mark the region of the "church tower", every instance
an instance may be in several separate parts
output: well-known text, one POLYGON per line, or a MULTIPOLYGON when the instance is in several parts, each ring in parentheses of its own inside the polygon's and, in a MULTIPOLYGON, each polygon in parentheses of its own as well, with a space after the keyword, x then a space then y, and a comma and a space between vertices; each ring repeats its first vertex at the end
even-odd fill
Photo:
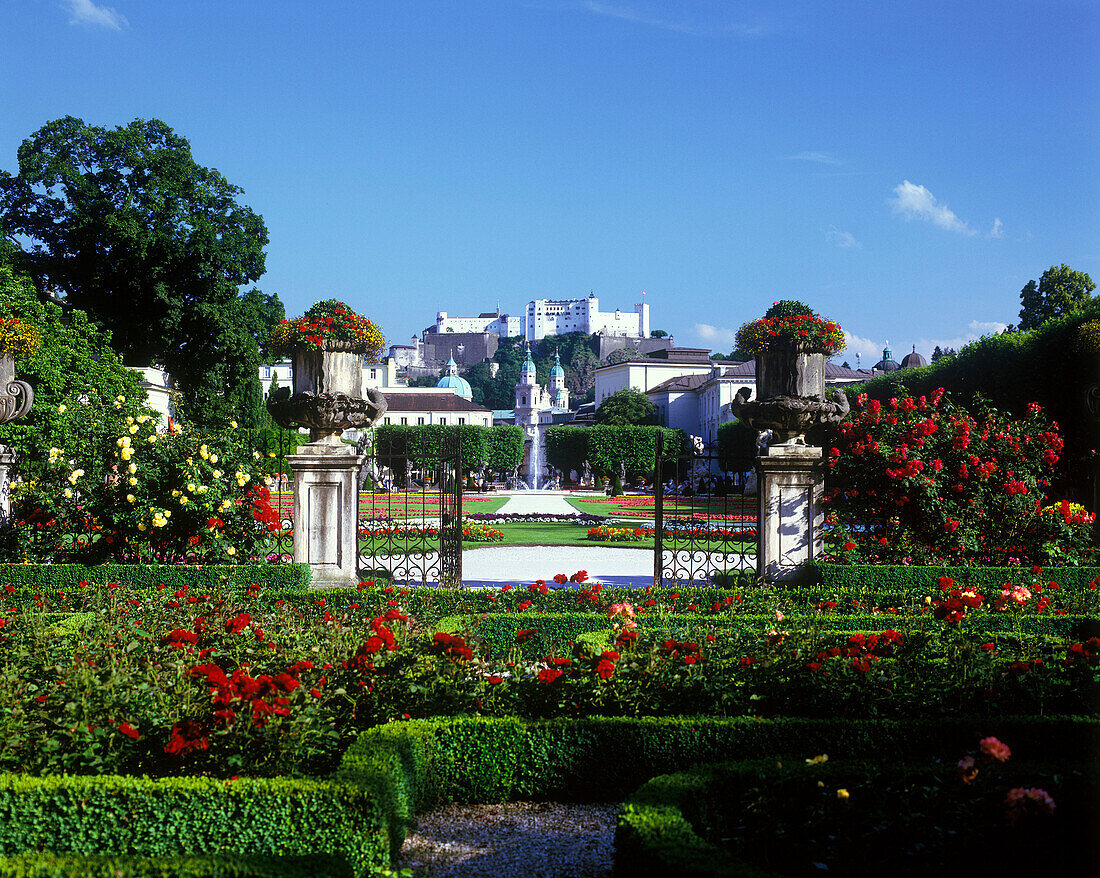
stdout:
POLYGON ((569 392, 565 385, 565 374, 560 362, 559 354, 555 351, 554 364, 549 373, 549 396, 551 406, 568 410, 569 392))

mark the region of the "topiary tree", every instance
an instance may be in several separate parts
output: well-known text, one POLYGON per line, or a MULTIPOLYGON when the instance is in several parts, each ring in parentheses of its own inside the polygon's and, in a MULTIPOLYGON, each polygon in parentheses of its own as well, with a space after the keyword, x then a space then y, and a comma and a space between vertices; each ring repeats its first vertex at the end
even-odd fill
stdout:
POLYGON ((596 411, 596 420, 598 424, 606 426, 636 426, 656 424, 656 409, 643 392, 635 388, 625 388, 613 394, 602 402, 596 411))

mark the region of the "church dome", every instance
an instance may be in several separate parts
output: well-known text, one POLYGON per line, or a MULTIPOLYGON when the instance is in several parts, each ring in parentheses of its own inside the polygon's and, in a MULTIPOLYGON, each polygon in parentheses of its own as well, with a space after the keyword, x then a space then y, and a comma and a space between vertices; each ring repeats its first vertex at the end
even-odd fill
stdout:
POLYGON ((529 347, 526 352, 526 358, 521 369, 521 383, 528 384, 534 384, 536 380, 536 369, 535 364, 532 358, 529 347))
POLYGON ((446 366, 446 373, 439 380, 436 385, 437 388, 454 388, 456 395, 469 400, 472 399, 472 390, 471 386, 467 380, 458 375, 458 369, 457 364, 454 360, 452 354, 446 366))
POLYGON ((905 356, 901 362, 901 367, 906 369, 922 367, 928 365, 924 357, 915 351, 915 344, 911 353, 905 356))
POLYGON ((560 363, 559 353, 555 352, 554 363, 550 370, 549 376, 551 380, 558 378, 564 379, 565 374, 563 368, 560 363))
POLYGON ((895 371, 902 368, 901 364, 892 359, 892 352, 889 346, 889 341, 883 351, 883 358, 871 368, 875 370, 887 372, 895 371))

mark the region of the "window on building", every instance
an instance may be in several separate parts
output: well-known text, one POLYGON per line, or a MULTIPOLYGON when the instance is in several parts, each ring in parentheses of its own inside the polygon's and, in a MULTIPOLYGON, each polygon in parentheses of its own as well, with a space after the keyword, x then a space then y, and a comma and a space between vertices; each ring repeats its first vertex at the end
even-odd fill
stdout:
POLYGON ((425 417, 418 417, 417 421, 418 425, 424 425, 425 421, 425 417))
POLYGON ((263 368, 263 378, 270 378, 271 374, 271 367, 264 365, 263 368))
POLYGON ((442 415, 439 419, 438 423, 441 425, 446 425, 447 421, 446 417, 442 415))
POLYGON ((408 421, 407 417, 402 417, 400 421, 401 425, 407 425, 408 421))
POLYGON ((466 419, 463 417, 459 417, 458 419, 458 423, 459 425, 463 425, 466 423, 466 419))
POLYGON ((391 423, 391 419, 389 417, 385 417, 384 420, 384 424, 388 425, 389 424, 391 423))

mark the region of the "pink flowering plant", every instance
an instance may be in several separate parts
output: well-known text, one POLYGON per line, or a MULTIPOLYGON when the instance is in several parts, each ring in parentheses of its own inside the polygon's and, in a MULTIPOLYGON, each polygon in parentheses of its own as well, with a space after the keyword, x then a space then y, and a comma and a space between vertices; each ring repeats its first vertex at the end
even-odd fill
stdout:
POLYGON ((884 403, 861 394, 829 450, 826 501, 831 529, 829 550, 838 561, 925 563, 964 561, 1044 563, 1047 559, 1088 563, 1095 555, 1083 535, 1092 522, 1092 514, 1076 509, 1068 521, 1061 514, 1043 510, 1050 505, 1046 492, 1064 444, 1056 423, 1050 422, 1036 403, 1018 420, 989 407, 974 415, 953 405, 941 388, 930 396, 895 398, 884 403))

